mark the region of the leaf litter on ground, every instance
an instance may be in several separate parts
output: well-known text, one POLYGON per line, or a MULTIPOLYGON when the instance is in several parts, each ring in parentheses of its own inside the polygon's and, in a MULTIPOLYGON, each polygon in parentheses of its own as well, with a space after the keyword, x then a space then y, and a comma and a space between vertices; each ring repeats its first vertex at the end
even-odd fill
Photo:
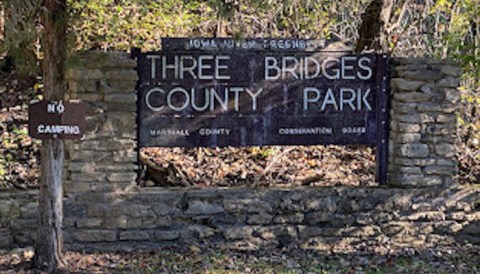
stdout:
MULTIPOLYGON (((449 246, 440 246, 422 249, 404 248, 397 247, 386 252, 369 252, 358 250, 334 253, 314 250, 303 250, 294 248, 270 249, 251 251, 240 251, 215 247, 197 246, 200 252, 185 246, 174 246, 157 250, 130 252, 94 252, 90 253, 69 251, 65 253, 67 265, 62 269, 62 273, 207 273, 345 273, 480 273, 480 246, 465 244, 454 244, 449 246)), ((39 273, 30 267, 33 256, 31 249, 13 251, 0 256, 0 274, 21 273, 28 274, 39 273)))
POLYGON ((238 148, 234 147, 218 148, 143 148, 140 152, 140 158, 145 167, 142 185, 147 186, 195 186, 199 187, 226 186, 299 186, 303 185, 316 186, 347 185, 357 185, 369 186, 376 185, 374 178, 375 174, 375 164, 374 149, 366 146, 354 146, 274 146, 238 148))

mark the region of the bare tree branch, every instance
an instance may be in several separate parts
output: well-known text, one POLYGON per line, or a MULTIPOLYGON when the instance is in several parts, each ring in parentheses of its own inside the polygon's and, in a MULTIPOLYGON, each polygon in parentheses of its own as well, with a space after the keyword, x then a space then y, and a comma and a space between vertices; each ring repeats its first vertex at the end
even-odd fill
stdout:
MULTIPOLYGON (((411 0, 405 0, 405 2, 403 3, 399 17, 398 17, 396 22, 392 24, 388 27, 386 29, 386 33, 389 34, 394 30, 399 27, 400 27, 402 20, 404 17, 407 10, 408 5, 410 4, 411 0)), ((387 22, 389 21, 385 21, 383 22, 387 22)), ((392 4, 393 6, 393 1, 392 4)), ((391 10, 390 13, 391 15, 391 10)))

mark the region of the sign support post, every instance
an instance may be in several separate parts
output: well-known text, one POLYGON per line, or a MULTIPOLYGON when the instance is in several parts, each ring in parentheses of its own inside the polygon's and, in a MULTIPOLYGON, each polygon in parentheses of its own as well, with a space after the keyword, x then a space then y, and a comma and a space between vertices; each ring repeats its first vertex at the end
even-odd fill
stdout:
POLYGON ((385 54, 378 59, 378 66, 379 70, 377 76, 379 78, 376 82, 380 84, 377 100, 377 130, 376 153, 376 181, 382 184, 387 184, 388 163, 389 135, 388 137, 389 127, 388 119, 389 113, 389 74, 389 56, 385 54))

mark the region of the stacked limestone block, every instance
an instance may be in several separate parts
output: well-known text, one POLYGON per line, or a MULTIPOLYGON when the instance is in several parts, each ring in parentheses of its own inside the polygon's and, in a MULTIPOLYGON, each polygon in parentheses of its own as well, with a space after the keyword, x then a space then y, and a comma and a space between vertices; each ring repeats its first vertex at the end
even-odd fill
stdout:
POLYGON ((86 116, 87 132, 82 140, 66 143, 66 189, 71 192, 82 191, 107 191, 123 189, 135 183, 137 166, 136 137, 136 97, 135 88, 138 78, 135 60, 131 59, 127 53, 105 53, 93 51, 82 53, 70 59, 66 76, 68 84, 68 90, 67 99, 76 99, 87 103, 87 112, 86 116))
POLYGON ((425 59, 395 59, 394 63, 391 82, 392 97, 391 104, 389 175, 389 184, 401 186, 416 186, 451 185, 455 183, 454 176, 456 172, 457 164, 455 157, 456 111, 458 107, 459 93, 457 89, 460 81, 461 70, 454 62, 425 59))
POLYGON ((331 252, 373 250, 383 246, 395 247, 432 248, 456 240, 480 243, 479 223, 480 211, 477 206, 480 189, 470 188, 447 190, 443 187, 415 188, 334 187, 330 188, 261 189, 235 188, 186 190, 157 188, 143 188, 138 191, 118 193, 82 193, 71 197, 65 207, 65 240, 68 249, 105 251, 120 250, 129 251, 161 248, 172 245, 176 246, 198 244, 216 245, 227 248, 246 250, 277 248, 288 246, 331 252))
POLYGON ((37 190, 24 190, 22 191, 0 191, 0 254, 4 250, 31 245, 34 239, 35 235, 38 201, 37 190))

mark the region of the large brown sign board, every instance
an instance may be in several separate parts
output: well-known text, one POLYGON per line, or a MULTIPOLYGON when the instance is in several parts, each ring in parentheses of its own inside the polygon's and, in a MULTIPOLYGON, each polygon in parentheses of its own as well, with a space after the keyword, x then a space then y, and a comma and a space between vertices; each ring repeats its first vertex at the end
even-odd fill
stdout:
POLYGON ((83 135, 85 131, 85 114, 86 108, 85 104, 78 102, 44 101, 40 101, 29 106, 29 120, 28 125, 29 131, 29 135, 34 138, 41 139, 80 139, 83 135))
POLYGON ((349 52, 325 50, 325 43, 314 40, 290 39, 254 39, 238 41, 223 39, 168 38, 162 40, 162 51, 145 53, 135 50, 133 56, 137 58, 139 75, 138 96, 139 147, 157 146, 162 147, 199 147, 269 145, 363 144, 380 147, 385 163, 381 166, 386 168, 386 161, 388 98, 388 56, 378 54, 353 54, 349 52))

